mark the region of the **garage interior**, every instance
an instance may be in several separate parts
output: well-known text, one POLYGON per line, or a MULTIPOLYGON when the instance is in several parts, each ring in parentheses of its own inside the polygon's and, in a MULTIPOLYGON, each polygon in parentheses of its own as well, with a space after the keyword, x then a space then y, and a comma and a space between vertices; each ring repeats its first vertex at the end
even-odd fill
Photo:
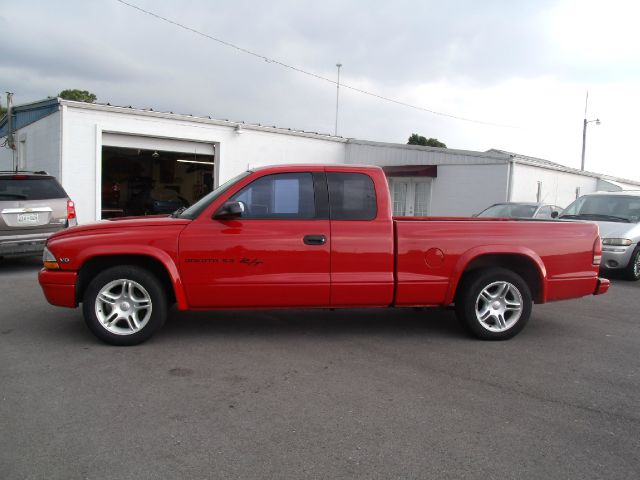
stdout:
POLYGON ((212 154, 192 153, 114 146, 102 146, 102 164, 101 219, 125 216, 168 214, 182 207, 188 207, 213 189, 214 181, 214 169, 215 147, 211 145, 212 154))

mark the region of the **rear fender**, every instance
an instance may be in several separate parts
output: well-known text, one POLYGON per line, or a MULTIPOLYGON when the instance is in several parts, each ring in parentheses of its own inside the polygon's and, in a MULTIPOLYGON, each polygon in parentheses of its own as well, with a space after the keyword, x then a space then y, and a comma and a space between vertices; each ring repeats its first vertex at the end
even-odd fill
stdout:
POLYGON ((470 249, 460 256, 451 274, 451 279, 445 300, 445 305, 453 303, 458 286, 461 278, 472 261, 484 255, 517 255, 525 258, 532 262, 536 267, 539 278, 540 293, 536 296, 539 303, 545 303, 547 296, 547 274, 545 266, 540 257, 532 250, 525 247, 509 245, 486 245, 470 249))

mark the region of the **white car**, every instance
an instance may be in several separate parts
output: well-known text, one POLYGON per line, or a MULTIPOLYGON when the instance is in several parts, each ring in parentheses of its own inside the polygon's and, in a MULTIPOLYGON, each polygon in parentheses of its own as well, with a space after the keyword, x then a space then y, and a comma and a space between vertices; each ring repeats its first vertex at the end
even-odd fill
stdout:
POLYGON ((492 205, 475 216, 480 217, 515 218, 555 219, 563 210, 562 208, 554 205, 532 202, 504 202, 492 205))
POLYGON ((592 221, 599 225, 603 248, 601 267, 602 271, 621 271, 625 277, 631 280, 640 280, 640 191, 621 191, 619 192, 599 192, 582 196, 566 208, 560 217, 562 219, 576 219, 592 221))

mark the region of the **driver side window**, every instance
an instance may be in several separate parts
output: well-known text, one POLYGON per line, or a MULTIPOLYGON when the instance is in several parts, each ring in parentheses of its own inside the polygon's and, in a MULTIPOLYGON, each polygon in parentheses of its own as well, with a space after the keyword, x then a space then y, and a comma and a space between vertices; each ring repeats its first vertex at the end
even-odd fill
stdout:
POLYGON ((316 213, 313 178, 311 173, 302 172, 300 173, 288 173, 267 175, 254 181, 233 196, 230 200, 243 202, 246 207, 241 219, 312 219, 316 217, 316 213))

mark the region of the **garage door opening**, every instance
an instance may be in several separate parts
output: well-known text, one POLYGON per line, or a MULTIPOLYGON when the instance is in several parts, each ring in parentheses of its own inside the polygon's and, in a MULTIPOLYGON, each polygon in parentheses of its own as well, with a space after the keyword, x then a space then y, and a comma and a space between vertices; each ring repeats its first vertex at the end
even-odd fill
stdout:
POLYGON ((175 152, 159 150, 102 146, 102 170, 101 219, 125 216, 168 214, 182 207, 188 207, 213 189, 214 181, 214 155, 175 152))

